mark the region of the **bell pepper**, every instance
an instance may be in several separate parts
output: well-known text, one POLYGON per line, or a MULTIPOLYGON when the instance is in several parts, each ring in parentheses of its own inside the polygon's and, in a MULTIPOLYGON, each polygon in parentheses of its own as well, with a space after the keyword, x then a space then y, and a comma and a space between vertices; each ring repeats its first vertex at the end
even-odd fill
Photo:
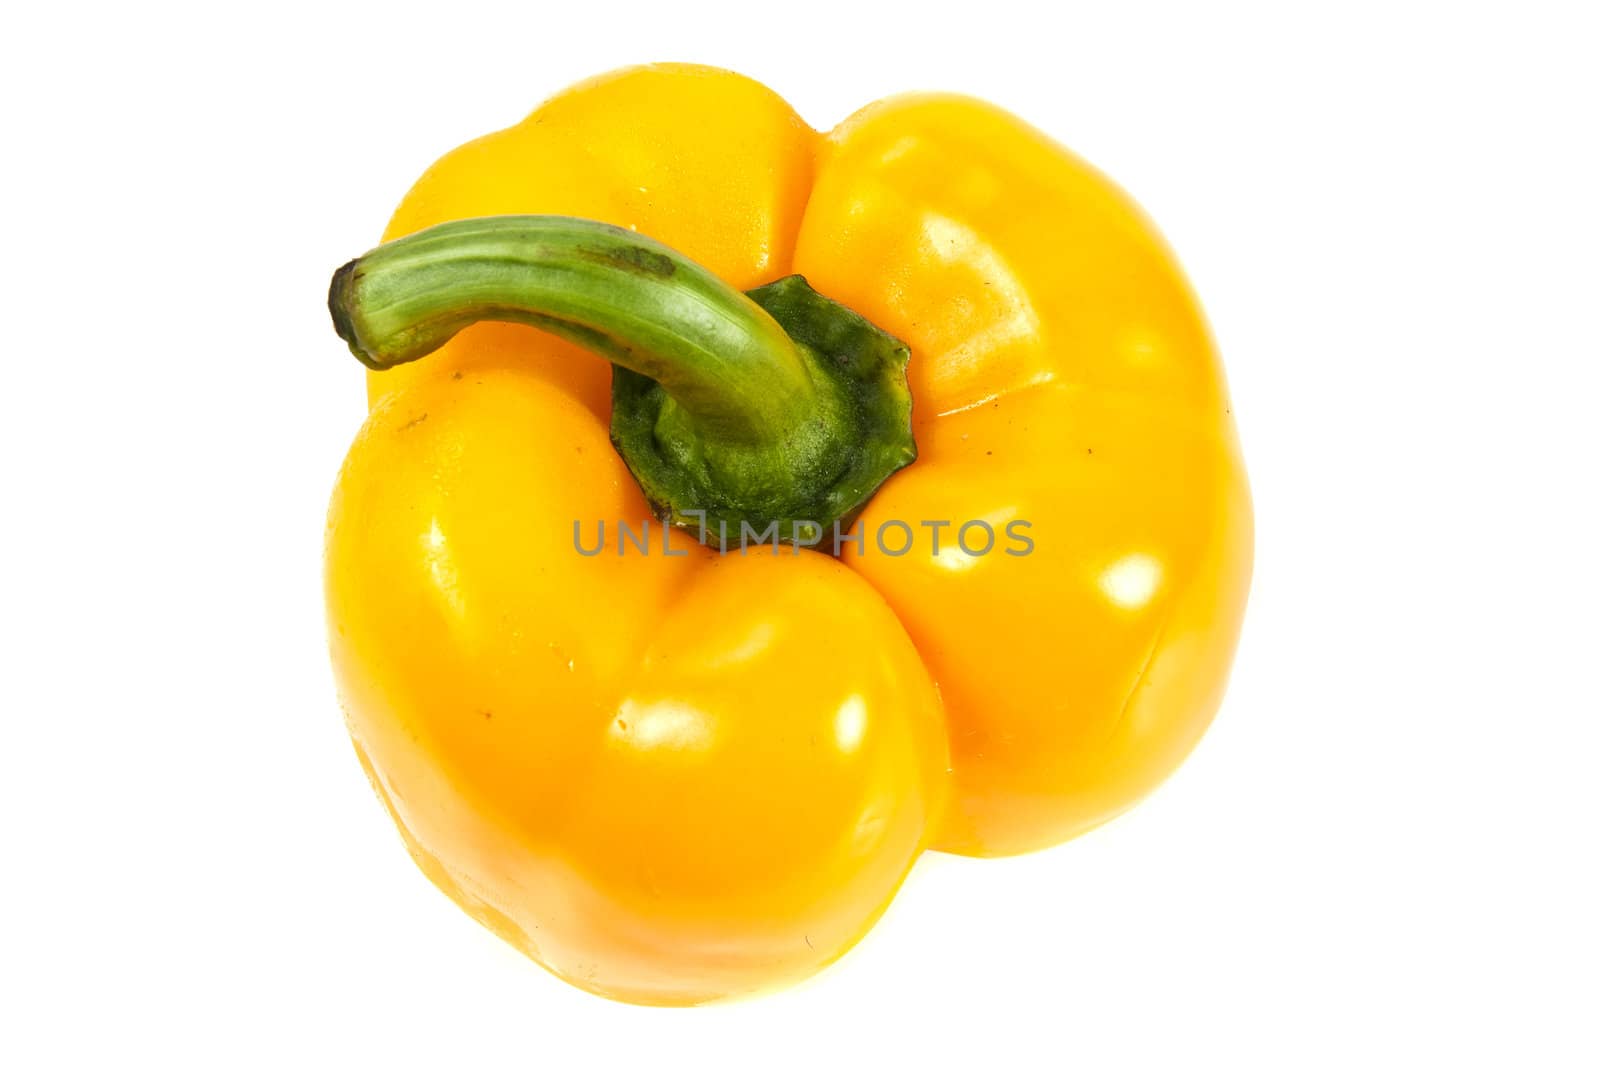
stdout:
POLYGON ((796 981, 841 955, 873 925, 923 848, 995 857, 1056 845, 1126 811, 1185 759, 1219 706, 1241 622, 1253 559, 1251 505, 1221 364, 1193 293, 1154 227, 1112 182, 1014 116, 971 98, 918 93, 873 104, 820 135, 762 85, 719 69, 659 64, 607 74, 561 93, 518 124, 444 155, 402 200, 379 247, 337 273, 329 297, 338 331, 369 368, 370 412, 339 476, 327 523, 326 586, 335 679, 359 758, 420 868, 467 912, 566 980, 611 998, 694 1004, 796 981))

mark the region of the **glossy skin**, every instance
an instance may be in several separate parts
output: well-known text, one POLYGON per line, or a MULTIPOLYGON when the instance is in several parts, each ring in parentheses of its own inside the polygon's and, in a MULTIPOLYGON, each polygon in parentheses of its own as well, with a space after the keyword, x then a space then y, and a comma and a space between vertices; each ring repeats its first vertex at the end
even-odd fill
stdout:
POLYGON ((1198 741, 1220 701, 1242 617, 1252 561, 1252 514, 1222 370, 1196 301, 1170 252, 1132 202, 1097 172, 1005 112, 973 100, 916 95, 868 106, 828 136, 792 265, 816 286, 909 343, 920 461, 893 479, 867 508, 865 522, 1020 518, 1032 523, 1031 555, 911 552, 896 558, 869 551, 849 563, 887 598, 905 624, 941 690, 950 729, 955 791, 935 846, 978 856, 1016 853, 1056 844, 1126 811, 1174 769, 1198 741))
POLYGON ((1007 114, 963 98, 915 95, 873 105, 822 137, 755 82, 704 67, 654 66, 609 74, 566 91, 517 126, 449 153, 413 188, 386 231, 389 239, 453 218, 516 213, 572 214, 632 227, 680 250, 745 289, 794 272, 910 343, 919 461, 890 480, 862 516, 868 531, 898 517, 917 529, 916 549, 898 557, 867 551, 720 557, 675 534, 682 558, 634 552, 583 557, 572 548, 572 521, 643 522, 645 503, 607 440, 609 365, 528 327, 480 323, 425 360, 370 377, 373 410, 342 471, 329 518, 327 582, 335 669, 356 749, 422 869, 471 914, 568 980, 614 998, 690 1004, 767 988, 809 975, 846 950, 877 918, 922 847, 996 856, 1059 843, 1127 809, 1175 767, 1198 740, 1219 702, 1244 606, 1251 561, 1251 511, 1220 366, 1193 297, 1166 248, 1129 201, 1097 173, 1007 114), (966 556, 946 528, 935 556, 923 520, 1027 520, 1032 554, 966 556))

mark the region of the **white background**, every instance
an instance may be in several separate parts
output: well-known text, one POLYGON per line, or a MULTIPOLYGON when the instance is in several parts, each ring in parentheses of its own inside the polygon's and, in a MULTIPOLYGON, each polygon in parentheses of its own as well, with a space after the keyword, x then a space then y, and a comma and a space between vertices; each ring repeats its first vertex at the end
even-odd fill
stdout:
POLYGON ((1579 5, 1189 5, 831 4, 809 0, 479 6, 457 0, 432 7, 49 5, 4 17, 3 299, 0 749, 0 1061, 35 1062, 594 1063, 598 1062, 1593 1063, 1600 1058, 1596 763, 1600 756, 1596 395, 1600 395, 1596 30, 1579 5), (1202 294, 1227 360, 1259 513, 1257 580, 1231 690, 1216 726, 1183 770, 1136 812, 1068 846, 989 864, 928 856, 867 942, 819 980, 754 1002, 684 1012, 627 1008, 569 989, 462 916, 414 870, 349 752, 325 660, 320 582, 323 506, 363 407, 360 371, 329 330, 322 301, 331 268, 371 245, 402 192, 433 158, 461 141, 510 123, 573 79, 652 58, 708 61, 763 79, 823 128, 877 96, 915 87, 970 91, 1017 111, 1118 178, 1162 224, 1202 294))

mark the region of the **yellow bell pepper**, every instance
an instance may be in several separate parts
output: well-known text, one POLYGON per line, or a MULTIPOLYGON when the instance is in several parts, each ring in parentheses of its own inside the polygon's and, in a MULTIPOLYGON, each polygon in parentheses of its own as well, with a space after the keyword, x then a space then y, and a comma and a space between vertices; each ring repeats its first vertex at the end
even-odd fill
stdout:
POLYGON ((992 857, 1058 844, 1125 811, 1168 775, 1194 746, 1220 703, 1245 604, 1252 559, 1251 506, 1221 366, 1196 301, 1170 252, 1136 206, 1100 174, 1008 113, 961 96, 909 95, 873 104, 821 136, 765 87, 724 71, 668 64, 624 70, 572 87, 515 126, 449 152, 406 196, 379 247, 336 274, 329 301, 340 333, 369 367, 370 414, 340 474, 328 522, 326 574, 333 666, 359 758, 422 870, 465 910, 569 982, 630 1002, 695 1003, 793 982, 841 955, 873 924, 924 847, 992 857), (743 541, 777 521, 782 546, 743 541))

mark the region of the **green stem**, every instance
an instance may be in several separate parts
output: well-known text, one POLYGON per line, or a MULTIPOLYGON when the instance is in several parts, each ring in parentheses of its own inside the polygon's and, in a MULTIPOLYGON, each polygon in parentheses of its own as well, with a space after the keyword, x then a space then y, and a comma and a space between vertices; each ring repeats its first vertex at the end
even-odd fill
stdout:
POLYGON ((659 514, 679 524, 716 532, 720 522, 833 522, 853 516, 888 475, 914 458, 905 375, 906 348, 859 316, 814 292, 796 276, 744 295, 678 253, 636 233, 588 220, 553 216, 510 216, 452 221, 381 246, 335 272, 328 299, 336 330, 362 362, 377 371, 424 357, 468 325, 487 319, 527 324, 573 341, 614 362, 612 438, 659 514))
POLYGON ((476 320, 521 322, 562 336, 658 383, 698 422, 752 435, 768 434, 815 406, 815 389, 792 342, 774 320, 744 295, 669 248, 624 229, 577 218, 505 216, 449 222, 376 249, 335 274, 329 301, 339 333, 368 367, 379 370, 426 356, 476 320))

